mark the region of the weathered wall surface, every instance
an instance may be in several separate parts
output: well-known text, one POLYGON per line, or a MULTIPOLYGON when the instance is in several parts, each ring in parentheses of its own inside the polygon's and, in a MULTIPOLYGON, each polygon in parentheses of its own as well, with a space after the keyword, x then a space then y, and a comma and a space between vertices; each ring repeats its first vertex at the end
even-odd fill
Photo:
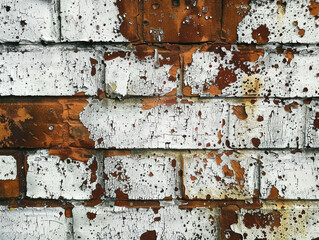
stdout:
POLYGON ((290 1, 286 0, 134 0, 0 0, 0 239, 8 240, 19 239, 140 239, 144 240, 163 239, 306 239, 312 240, 319 239, 319 64, 319 0, 290 1))

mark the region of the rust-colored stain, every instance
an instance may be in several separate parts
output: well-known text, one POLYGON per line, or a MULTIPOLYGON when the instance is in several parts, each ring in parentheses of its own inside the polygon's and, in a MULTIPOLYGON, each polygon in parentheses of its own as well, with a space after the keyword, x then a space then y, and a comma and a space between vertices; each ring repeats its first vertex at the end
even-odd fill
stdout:
POLYGON ((210 84, 206 83, 205 82, 203 91, 211 94, 212 95, 220 95, 222 92, 218 87, 213 85, 208 85, 210 84))
POLYGON ((199 0, 195 1, 191 0, 176 1, 166 0, 150 0, 144 2, 143 37, 146 42, 197 42, 214 41, 218 39, 220 34, 221 10, 222 8, 220 0, 199 0))
POLYGON ((96 152, 95 150, 91 150, 82 148, 68 147, 63 147, 61 148, 50 148, 49 151, 49 155, 52 155, 59 156, 61 160, 64 160, 68 158, 78 161, 85 162, 87 162, 96 152))
POLYGON ((254 147, 258 148, 261 142, 259 138, 252 138, 251 141, 254 147))
POLYGON ((223 0, 223 16, 222 23, 223 21, 222 30, 222 36, 227 42, 232 43, 236 43, 237 39, 237 27, 244 17, 248 14, 250 10, 250 6, 249 4, 250 0, 223 0))
POLYGON ((279 193, 278 189, 274 186, 272 186, 270 192, 269 196, 266 198, 270 200, 275 199, 279 197, 279 193))
POLYGON ((222 90, 229 86, 231 85, 229 84, 236 82, 237 78, 237 77, 233 69, 226 68, 222 67, 219 67, 219 71, 215 81, 215 83, 219 90, 222 90))
POLYGON ((116 195, 116 199, 119 199, 124 200, 128 199, 128 194, 124 193, 123 192, 120 188, 119 188, 115 190, 116 195))
POLYGON ((286 63, 290 64, 290 63, 294 57, 294 52, 292 48, 287 48, 286 50, 285 48, 284 54, 285 56, 288 60, 288 62, 286 63))
POLYGON ((252 35, 253 39, 257 41, 258 44, 263 44, 268 43, 269 39, 268 37, 270 34, 270 32, 267 26, 265 25, 260 25, 257 29, 253 29, 252 35))
MULTIPOLYGON (((149 110, 156 107, 160 105, 172 106, 173 105, 178 104, 178 98, 174 96, 170 97, 154 98, 147 98, 143 99, 142 104, 142 110, 149 110)), ((193 102, 186 99, 181 99, 180 103, 185 104, 192 104, 193 102)))
POLYGON ((148 231, 144 233, 140 236, 140 240, 155 240, 157 239, 156 232, 155 230, 151 231, 148 231))
POLYGON ((235 114, 236 115, 238 119, 242 120, 246 120, 248 117, 247 112, 246 114, 245 106, 243 105, 239 105, 241 106, 232 106, 233 114, 235 114))
POLYGON ((94 220, 96 218, 96 214, 91 212, 87 212, 87 214, 86 214, 88 219, 90 220, 94 220))
POLYGON ((319 129, 319 112, 316 112, 315 118, 313 124, 313 125, 315 129, 319 129))
POLYGON ((293 24, 297 27, 298 31, 298 35, 301 37, 303 37, 305 33, 305 30, 300 28, 298 25, 298 21, 294 21, 293 24))
POLYGON ((233 177, 234 175, 233 171, 232 170, 228 168, 228 165, 224 165, 222 168, 224 173, 224 176, 227 177, 233 177))
POLYGON ((230 162, 233 169, 234 169, 236 177, 237 182, 241 189, 244 187, 244 181, 245 183, 244 175, 245 171, 244 168, 241 167, 240 162, 233 160, 230 161, 230 162))
POLYGON ((250 229, 255 227, 255 228, 259 229, 260 228, 264 229, 268 226, 270 226, 270 231, 274 231, 275 226, 277 228, 281 226, 281 216, 282 216, 280 212, 276 210, 272 211, 272 212, 265 214, 259 211, 257 212, 251 213, 247 213, 244 215, 244 219, 243 221, 245 226, 250 229))
POLYGON ((319 3, 315 1, 310 1, 310 5, 308 5, 308 7, 310 11, 310 15, 315 16, 317 16, 319 13, 319 3))
POLYGON ((292 108, 295 108, 299 106, 299 104, 298 103, 294 101, 295 102, 293 102, 289 104, 284 106, 284 110, 289 113, 292 113, 292 108))

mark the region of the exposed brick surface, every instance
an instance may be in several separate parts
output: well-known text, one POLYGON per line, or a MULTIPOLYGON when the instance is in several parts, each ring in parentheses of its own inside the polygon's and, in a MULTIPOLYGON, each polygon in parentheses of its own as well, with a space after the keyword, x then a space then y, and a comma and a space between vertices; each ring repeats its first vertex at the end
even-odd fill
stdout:
POLYGON ((218 240, 271 239, 319 239, 318 225, 319 183, 318 177, 319 121, 319 66, 318 30, 319 0, 279 1, 253 0, 89 0, 0 0, 0 227, 0 239, 148 239, 214 239, 218 240))

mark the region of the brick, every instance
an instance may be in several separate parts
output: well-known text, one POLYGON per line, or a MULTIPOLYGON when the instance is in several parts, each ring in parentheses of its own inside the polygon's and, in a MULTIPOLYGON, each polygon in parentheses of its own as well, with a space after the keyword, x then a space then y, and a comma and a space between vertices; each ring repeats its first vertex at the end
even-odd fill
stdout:
POLYGON ((19 147, 30 148, 49 148, 55 146, 75 146, 90 147, 94 146, 93 141, 89 139, 89 135, 87 129, 80 123, 78 118, 79 114, 88 103, 85 99, 77 98, 67 99, 69 98, 33 98, 32 101, 26 97, 22 99, 3 99, 0 103, 0 147, 5 148, 19 147))
POLYGON ((142 100, 138 99, 129 99, 121 102, 115 100, 105 99, 100 101, 91 99, 89 104, 84 111, 80 113, 80 120, 90 133, 90 138, 95 141, 95 148, 118 148, 122 149, 139 148, 166 148, 179 149, 216 148, 222 145, 222 138, 225 134, 223 128, 227 119, 228 107, 220 100, 213 101, 207 100, 201 100, 191 101, 187 99, 182 99, 174 97, 166 98, 146 99, 142 100))
POLYGON ((58 17, 58 1, 54 0, 50 1, 44 1, 32 0, 28 1, 18 0, 8 0, 0 2, 0 20, 1 24, 0 31, 0 42, 38 42, 42 41, 55 42, 59 41, 59 32, 58 28, 59 24, 58 17))
POLYGON ((182 210, 175 206, 168 206, 160 209, 142 208, 130 208, 116 207, 98 206, 94 208, 78 206, 73 209, 74 227, 74 235, 75 239, 96 239, 96 238, 111 239, 195 239, 199 238, 204 239, 218 239, 218 211, 215 209, 201 208, 194 208, 191 210, 182 210))
POLYGON ((286 100, 288 101, 270 100, 251 100, 247 99, 242 101, 242 104, 238 103, 230 103, 229 128, 229 138, 230 146, 236 148, 293 148, 304 147, 305 114, 306 110, 305 105, 300 101, 286 100))
POLYGON ((258 191, 259 174, 257 161, 256 160, 258 155, 248 151, 237 152, 229 151, 208 151, 204 152, 200 151, 193 151, 190 153, 183 153, 183 184, 185 192, 184 193, 187 199, 242 199, 240 200, 255 198, 258 191))
POLYGON ((319 182, 317 178, 319 167, 316 160, 318 158, 316 153, 311 151, 295 152, 291 153, 290 151, 275 151, 267 152, 263 154, 261 159, 262 163, 261 171, 261 190, 260 188, 261 198, 268 199, 282 198, 287 199, 319 199, 318 190, 319 182))
MULTIPOLYGON (((318 88, 317 74, 319 70, 316 63, 318 56, 318 47, 285 47, 281 48, 272 46, 257 47, 231 46, 222 46, 208 45, 198 49, 192 55, 192 61, 185 66, 184 85, 183 91, 185 96, 191 96, 198 95, 202 97, 213 97, 217 96, 228 97, 250 97, 254 96, 263 97, 281 97, 285 98, 300 97, 317 97, 319 93, 318 88)), ((187 57, 192 53, 188 52, 184 54, 187 57)))
POLYGON ((103 78, 102 73, 103 67, 98 55, 94 50, 84 49, 79 49, 68 47, 20 47, 18 48, 2 48, 0 55, 0 96, 7 96, 11 95, 18 96, 69 96, 77 94, 93 95, 97 95, 98 89, 103 89, 103 78))
POLYGON ((19 197, 24 185, 24 179, 22 173, 21 168, 23 168, 22 163, 22 156, 21 152, 17 151, 5 150, 0 150, 0 167, 1 171, 0 172, 0 198, 6 198, 19 197))
POLYGON ((106 197, 121 199, 139 199, 143 200, 158 199, 172 199, 181 198, 181 191, 182 189, 180 176, 181 172, 180 158, 179 153, 156 151, 157 152, 149 151, 133 151, 125 153, 128 155, 110 156, 104 159, 105 187, 106 197))
POLYGON ((218 40, 220 35, 221 15, 221 1, 219 0, 179 1, 173 1, 167 0, 161 1, 152 0, 144 2, 143 34, 145 42, 197 42, 214 41, 218 40))
POLYGON ((153 96, 176 95, 179 75, 180 71, 178 50, 174 50, 151 47, 144 45, 139 45, 134 49, 123 48, 116 50, 109 49, 104 53, 105 67, 105 77, 106 91, 107 95, 112 97, 135 96, 153 96))
POLYGON ((132 0, 127 0, 123 1, 119 0, 114 0, 110 1, 106 0, 99 1, 89 0, 72 1, 68 0, 61 0, 61 21, 62 41, 85 41, 108 42, 122 42, 135 41, 139 40, 137 29, 137 18, 139 14, 139 5, 138 1, 132 0))
POLYGON ((10 209, 1 205, 0 210, 1 214, 0 229, 0 238, 3 239, 13 240, 14 239, 70 239, 71 235, 71 229, 69 229, 68 221, 64 213, 64 209, 60 208, 40 208, 36 207, 32 208, 20 208, 10 209))
MULTIPOLYGON (((287 202, 271 203, 263 202, 263 207, 260 209, 239 209, 233 212, 238 216, 234 219, 229 217, 228 221, 233 220, 238 222, 231 224, 230 229, 221 229, 222 235, 222 239, 245 239, 249 240, 260 239, 316 239, 319 235, 318 220, 319 214, 317 202, 305 202, 301 201, 299 202, 287 202), (229 238, 237 234, 237 238, 229 238)), ((232 211, 222 211, 226 220, 228 216, 233 216, 232 211)))
POLYGON ((306 128, 305 132, 306 138, 306 145, 312 148, 318 148, 319 146, 319 142, 318 138, 319 134, 319 106, 318 101, 311 101, 309 105, 307 105, 306 124, 306 128))
POLYGON ((28 166, 26 174, 27 188, 27 196, 31 198, 56 199, 75 199, 84 200, 93 198, 93 191, 97 188, 97 184, 102 184, 102 170, 101 163, 102 159, 96 155, 92 155, 86 162, 76 161, 78 159, 65 158, 67 159, 62 159, 58 156, 49 154, 48 150, 39 150, 28 155, 27 160, 27 166, 28 166))
POLYGON ((232 25, 232 18, 224 18, 224 21, 230 21, 226 23, 224 31, 229 30, 229 35, 232 36, 227 39, 234 43, 236 39, 234 36, 237 35, 237 43, 255 43, 259 44, 272 43, 304 43, 308 44, 317 43, 319 39, 317 17, 316 2, 311 0, 297 1, 275 1, 253 0, 248 6, 245 0, 244 11, 238 6, 238 10, 230 6, 224 9, 224 13, 230 11, 229 15, 231 14, 243 16, 243 19, 237 24, 237 28, 235 28, 236 24, 240 19, 236 19, 234 27, 226 27, 232 25))

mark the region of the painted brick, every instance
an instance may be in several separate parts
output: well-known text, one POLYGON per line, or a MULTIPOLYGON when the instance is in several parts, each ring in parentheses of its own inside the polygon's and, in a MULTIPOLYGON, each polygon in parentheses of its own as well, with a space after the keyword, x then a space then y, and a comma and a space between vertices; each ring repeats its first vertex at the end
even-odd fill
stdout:
MULTIPOLYGON (((319 39, 319 32, 317 20, 317 16, 318 12, 317 7, 317 2, 311 0, 295 1, 276 1, 254 0, 249 3, 250 10, 245 12, 245 17, 239 23, 237 27, 237 42, 242 43, 256 43, 261 44, 268 43, 317 43, 319 39)), ((230 18, 228 21, 232 21, 230 18)), ((236 30, 234 27, 232 30, 236 30)))
POLYGON ((319 105, 318 101, 311 101, 309 105, 307 105, 306 125, 305 136, 306 134, 306 145, 312 148, 318 148, 319 146, 319 142, 318 138, 319 134, 319 105))
POLYGON ((5 148, 3 147, 47 148, 55 146, 75 146, 90 147, 94 146, 94 142, 89 139, 89 135, 86 128, 78 121, 79 114, 87 103, 86 99, 76 98, 69 99, 67 98, 46 98, 45 100, 41 98, 33 98, 35 99, 12 100, 9 99, 0 101, 0 114, 1 118, 0 127, 0 147, 5 148))
POLYGON ((144 40, 148 42, 196 42, 215 41, 219 38, 220 32, 221 13, 222 5, 221 0, 177 1, 166 0, 162 1, 151 0, 149 1, 144 1, 144 11, 143 32, 144 40))
POLYGON ((1 205, 0 210, 1 214, 0 229, 0 238, 9 240, 20 239, 70 239, 71 233, 69 228, 68 221, 64 213, 64 209, 60 208, 40 208, 36 207, 32 208, 20 208, 10 209, 1 205))
MULTIPOLYGON (((242 209, 235 211, 238 219, 233 219, 239 222, 231 224, 231 229, 229 229, 222 231, 222 239, 241 239, 243 238, 248 240, 261 239, 316 239, 319 235, 318 220, 319 214, 317 202, 307 202, 299 201, 301 202, 271 203, 264 202, 262 209, 255 210, 249 209, 242 209), (236 234, 238 238, 229 238, 235 234, 236 234)), ((230 214, 226 212, 222 212, 225 217, 230 214)))
POLYGON ((102 1, 86 0, 74 1, 70 0, 61 0, 61 21, 62 41, 85 41, 108 42, 120 42, 137 41, 139 38, 137 31, 137 17, 139 14, 139 5, 138 1, 132 0, 124 0, 126 1, 118 0, 102 0, 102 1))
POLYGON ((19 48, 2 48, 0 55, 0 95, 5 96, 11 95, 20 96, 68 96, 76 94, 97 95, 98 89, 103 89, 103 80, 102 71, 103 67, 99 58, 94 50, 84 49, 78 49, 67 47, 23 47, 19 48))
POLYGON ((26 175, 27 187, 27 196, 32 198, 55 199, 78 199, 83 200, 92 198, 93 196, 92 192, 96 189, 97 184, 101 184, 101 177, 102 173, 101 164, 102 158, 94 155, 85 162, 75 161, 77 159, 66 158, 68 159, 62 159, 58 156, 50 155, 48 150, 39 150, 34 153, 29 154, 27 158, 27 166, 28 166, 26 175))
POLYGON ((257 154, 247 151, 240 152, 226 151, 211 151, 207 152, 191 151, 193 152, 183 154, 183 184, 186 198, 195 199, 225 199, 229 198, 236 199, 249 199, 257 197, 259 176, 257 160, 257 154))
POLYGON ((291 100, 287 101, 271 100, 245 100, 241 103, 234 103, 230 105, 229 126, 229 139, 231 147, 240 148, 284 148, 288 147, 293 148, 304 147, 304 141, 305 119, 306 108, 301 101, 295 101, 291 100))
POLYGON ((181 192, 182 188, 181 183, 181 175, 180 154, 178 153, 158 151, 154 152, 136 151, 131 152, 127 152, 127 155, 114 156, 106 157, 104 161, 105 173, 105 187, 106 197, 121 199, 141 199, 145 200, 156 199, 171 199, 181 198, 181 192))
POLYGON ((96 148, 118 148, 122 149, 139 148, 170 148, 174 149, 211 148, 215 148, 222 146, 223 128, 227 118, 228 107, 222 101, 198 100, 193 102, 187 99, 182 99, 174 97, 168 98, 146 99, 143 100, 135 99, 129 99, 122 102, 108 99, 100 100, 90 100, 84 111, 80 113, 80 120, 90 133, 90 138, 94 140, 96 148))
MULTIPOLYGON (((185 65, 184 87, 183 91, 186 96, 198 95, 202 97, 212 97, 216 96, 229 97, 249 97, 253 96, 274 97, 317 97, 319 93, 318 76, 319 69, 316 63, 319 51, 318 47, 285 47, 281 48, 273 46, 267 46, 258 48, 238 46, 221 46, 208 45, 197 50, 192 56, 192 62, 185 65)), ((190 55, 187 52, 186 56, 190 55)))
POLYGON ((19 197, 24 185, 24 182, 22 172, 22 156, 21 152, 13 150, 0 150, 0 198, 4 198, 19 197))
POLYGON ((108 51, 104 53, 105 67, 105 77, 106 91, 107 95, 112 97, 135 96, 151 96, 155 95, 159 96, 170 95, 176 95, 179 72, 179 58, 178 51, 174 50, 151 47, 144 45, 139 45, 134 49, 123 48, 116 50, 108 49, 108 51))
POLYGON ((200 208, 194 208, 191 210, 182 210, 175 206, 168 206, 160 209, 156 208, 154 210, 150 208, 130 208, 116 207, 98 206, 94 208, 88 207, 77 206, 73 209, 74 227, 74 235, 75 239, 199 239, 218 239, 218 212, 216 209, 200 208))
POLYGON ((260 188, 261 198, 268 199, 280 198, 289 199, 318 199, 319 195, 319 185, 318 174, 319 166, 317 162, 318 157, 316 153, 311 151, 302 152, 276 151, 268 152, 264 153, 261 159, 262 163, 261 172, 261 190, 260 188))
POLYGON ((56 42, 60 39, 58 25, 59 27, 58 14, 58 1, 56 0, 47 1, 31 0, 26 1, 22 0, 7 0, 1 1, 0 6, 0 42, 38 42, 43 41, 56 42))

